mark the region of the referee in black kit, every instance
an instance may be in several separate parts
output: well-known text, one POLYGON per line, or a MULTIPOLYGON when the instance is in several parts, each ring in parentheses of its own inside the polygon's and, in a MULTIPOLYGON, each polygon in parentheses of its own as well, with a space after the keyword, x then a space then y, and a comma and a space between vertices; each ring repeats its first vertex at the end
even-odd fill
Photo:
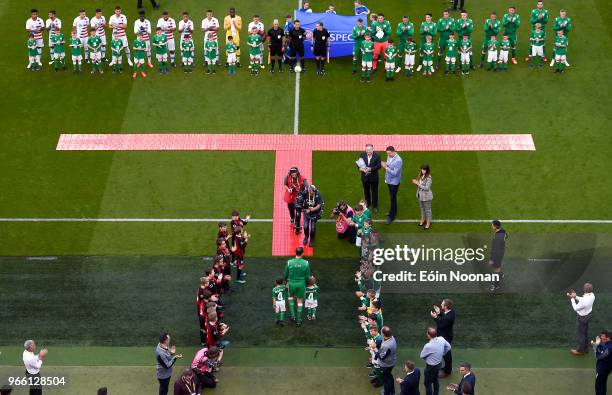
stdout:
POLYGON ((274 19, 272 28, 268 30, 267 35, 271 67, 270 68, 270 73, 274 73, 274 69, 276 61, 278 61, 278 72, 282 74, 283 41, 284 31, 280 27, 278 19, 274 19))
POLYGON ((301 73, 305 73, 304 56, 304 42, 306 33, 304 29, 300 27, 300 20, 294 20, 293 28, 289 30, 288 34, 290 42, 290 58, 291 62, 290 67, 290 72, 293 73, 296 62, 296 56, 299 55, 300 59, 301 69, 301 73))
POLYGON ((326 62, 330 47, 330 36, 328 30, 324 28, 322 22, 318 22, 314 31, 313 32, 311 47, 315 60, 317 68, 317 75, 322 76, 326 74, 325 67, 325 62, 326 62))
MULTIPOLYGON (((159 9, 161 5, 154 0, 150 0, 151 4, 155 9, 159 9)), ((140 9, 143 7, 143 0, 137 0, 137 8, 140 9)))

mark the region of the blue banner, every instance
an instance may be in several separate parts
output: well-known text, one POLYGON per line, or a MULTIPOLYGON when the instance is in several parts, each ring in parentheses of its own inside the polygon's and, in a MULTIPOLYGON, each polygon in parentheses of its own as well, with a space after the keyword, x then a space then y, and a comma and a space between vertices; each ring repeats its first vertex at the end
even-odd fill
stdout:
MULTIPOLYGON (((352 56, 353 51, 354 41, 351 37, 353 27, 357 24, 357 20, 364 16, 349 16, 339 15, 332 13, 309 13, 295 10, 295 19, 299 20, 302 28, 306 30, 305 53, 305 58, 312 58, 313 56, 311 49, 312 36, 312 32, 316 27, 317 22, 323 22, 323 27, 327 29, 330 35, 330 57, 352 56)), ((364 20, 365 25, 368 20, 364 20)))

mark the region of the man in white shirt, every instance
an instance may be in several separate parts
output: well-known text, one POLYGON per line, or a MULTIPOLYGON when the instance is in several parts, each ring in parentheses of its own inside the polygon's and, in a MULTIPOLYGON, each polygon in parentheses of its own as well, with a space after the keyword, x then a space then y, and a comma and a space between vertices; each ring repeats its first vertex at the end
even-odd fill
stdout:
MULTIPOLYGON (((36 343, 32 340, 27 340, 24 344, 23 361, 26 371, 26 376, 30 380, 35 382, 35 383, 40 381, 40 370, 44 359, 49 351, 46 348, 42 349, 38 355, 34 354, 36 350, 36 343)), ((38 395, 42 394, 42 387, 39 385, 30 385, 30 395, 38 395)))
POLYGON ((153 65, 151 59, 151 43, 150 38, 152 30, 150 21, 145 18, 145 11, 140 9, 139 14, 139 19, 136 20, 134 24, 134 33, 137 35, 142 32, 142 37, 146 44, 146 53, 149 67, 153 69, 153 65))
POLYGON ((45 29, 48 31, 49 35, 48 41, 49 45, 50 56, 51 60, 49 64, 53 64, 53 47, 51 37, 57 32, 61 30, 62 25, 61 20, 57 18, 55 10, 51 10, 48 15, 48 19, 46 20, 45 29))
POLYGON ((577 296, 576 292, 572 290, 566 294, 570 298, 570 302, 577 315, 576 326, 576 334, 578 342, 578 348, 570 350, 572 354, 578 356, 586 354, 588 351, 589 342, 588 333, 588 326, 592 316, 592 310, 595 299, 595 296, 593 292, 593 285, 590 283, 585 283, 583 287, 583 297, 577 296))
POLYGON ((190 20, 188 12, 183 12, 182 18, 183 19, 179 22, 178 29, 181 36, 180 42, 183 43, 185 35, 192 35, 194 30, 194 24, 192 20, 190 20))
POLYGON ((28 34, 33 33, 37 48, 39 57, 41 57, 42 53, 42 49, 44 45, 43 36, 43 32, 45 25, 43 20, 38 15, 38 9, 31 9, 31 17, 26 22, 26 30, 28 34))
POLYGON ((106 54, 106 46, 107 44, 105 31, 106 27, 106 19, 102 14, 102 10, 99 8, 95 10, 95 16, 91 18, 90 24, 91 28, 96 31, 96 36, 100 38, 101 42, 101 55, 103 61, 107 61, 106 54))
MULTIPOLYGON (((213 16, 213 11, 209 9, 206 12, 206 17, 202 21, 201 25, 201 29, 204 34, 204 46, 208 40, 218 41, 217 37, 217 33, 220 27, 218 19, 213 16), (212 33, 212 37, 208 36, 212 33)), ((218 65, 218 57, 215 61, 218 65)), ((204 48, 204 52, 206 51, 204 48)))
POLYGON ((89 35, 89 19, 86 15, 85 9, 80 9, 79 14, 73 21, 72 27, 76 30, 77 36, 81 41, 85 52, 85 57, 84 57, 86 64, 89 58, 88 53, 88 49, 87 42, 89 35))
POLYGON ((126 16, 122 14, 121 7, 117 6, 115 9, 114 14, 110 17, 109 22, 109 27, 113 30, 113 34, 117 32, 118 39, 122 41, 125 52, 127 59, 128 64, 131 66, 133 65, 131 58, 131 53, 130 48, 127 37, 126 30, 128 26, 128 20, 126 16))
POLYGON ((168 52, 169 52, 171 64, 174 67, 176 67, 175 58, 175 47, 174 32, 177 27, 176 23, 174 19, 170 17, 168 11, 164 11, 158 21, 157 26, 162 28, 162 32, 166 35, 168 52))

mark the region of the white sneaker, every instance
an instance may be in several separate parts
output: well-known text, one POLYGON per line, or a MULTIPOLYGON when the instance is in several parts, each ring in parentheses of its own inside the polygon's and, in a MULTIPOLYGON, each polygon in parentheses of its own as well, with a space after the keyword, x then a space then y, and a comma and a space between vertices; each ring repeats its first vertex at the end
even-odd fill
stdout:
POLYGON ((567 61, 566 59, 565 63, 566 67, 570 67, 570 65, 567 61))
POLYGON ((418 72, 421 71, 422 67, 422 65, 420 65, 418 66, 416 71, 418 72))
POLYGON ((129 66, 133 66, 133 62, 129 59, 128 60, 128 64, 129 66))

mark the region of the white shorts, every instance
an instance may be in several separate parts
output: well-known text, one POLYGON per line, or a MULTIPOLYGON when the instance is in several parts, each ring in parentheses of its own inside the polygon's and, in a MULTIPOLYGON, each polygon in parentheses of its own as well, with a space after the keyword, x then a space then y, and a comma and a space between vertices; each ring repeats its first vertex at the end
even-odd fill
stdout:
POLYGON ((284 300, 282 301, 275 301, 275 312, 278 313, 285 312, 286 310, 286 305, 284 300))
POLYGON ((544 52, 543 51, 544 47, 542 46, 532 46, 531 52, 531 56, 533 57, 538 56, 542 57, 544 56, 544 52))
POLYGON ((187 57, 189 58, 182 58, 183 63, 185 64, 189 64, 193 63, 193 58, 191 57, 187 57))
POLYGON ((555 55, 555 61, 558 62, 565 62, 566 60, 566 55, 555 55))
POLYGON ((93 50, 90 54, 90 59, 93 61, 100 61, 101 59, 101 52, 93 52, 93 50))
POLYGON ((135 65, 140 65, 145 63, 145 60, 143 59, 138 58, 134 57, 133 61, 135 65))
POLYGON ((30 63, 33 63, 37 61, 37 58, 40 56, 29 56, 28 58, 30 63))
POLYGON ((426 61, 425 60, 422 62, 423 66, 431 66, 433 65, 433 61, 432 60, 426 61))
POLYGON ((461 63, 464 64, 469 64, 470 62, 470 54, 468 53, 461 53, 460 55, 461 63))
POLYGON ((102 46, 106 46, 107 42, 106 37, 106 35, 99 35, 98 37, 100 38, 101 42, 101 44, 102 46))
POLYGON ((64 59, 65 55, 65 53, 53 53, 53 59, 64 59))
POLYGON ((385 62, 385 70, 394 70, 395 68, 395 63, 393 63, 385 62))
POLYGON ((44 46, 44 41, 41 37, 41 39, 36 39, 36 47, 39 48, 43 48, 44 46))
POLYGON ((150 40, 145 40, 146 46, 146 52, 149 57, 150 57, 151 53, 151 45, 150 40))
POLYGON ((509 51, 501 50, 499 53, 499 61, 503 63, 507 63, 508 61, 509 51))
POLYGON ((372 63, 372 61, 362 61, 362 68, 372 68, 373 61, 372 63))
POLYGON ((445 62, 448 63, 450 63, 455 64, 456 62, 456 57, 450 57, 446 56, 445 58, 445 62))
POLYGON ((237 59, 235 51, 234 53, 228 53, 227 56, 227 61, 229 64, 233 64, 236 63, 236 59, 237 59))
POLYGON ((256 61, 261 62, 262 57, 260 53, 259 55, 250 55, 250 59, 253 61, 256 61))
POLYGON ((408 66, 414 66, 415 62, 415 55, 413 54, 409 54, 405 55, 405 65, 408 66))
POLYGON ((498 59, 498 52, 496 51, 488 51, 487 58, 487 62, 496 62, 498 59))
POLYGON ((175 42, 174 38, 167 40, 167 45, 168 51, 175 51, 175 42))
POLYGON ((84 51, 88 51, 87 42, 88 38, 80 38, 82 44, 84 49, 86 50, 84 51))
POLYGON ((118 54, 120 55, 112 55, 112 62, 117 64, 121 64, 122 62, 123 57, 122 54, 118 54))
POLYGON ((168 54, 156 54, 156 57, 157 61, 164 61, 164 62, 168 60, 168 54))
POLYGON ((314 308, 318 307, 318 301, 316 300, 306 299, 304 304, 305 308, 314 308))
POLYGON ((82 55, 76 55, 78 56, 74 56, 70 57, 72 58, 72 63, 81 62, 82 60, 82 55))

